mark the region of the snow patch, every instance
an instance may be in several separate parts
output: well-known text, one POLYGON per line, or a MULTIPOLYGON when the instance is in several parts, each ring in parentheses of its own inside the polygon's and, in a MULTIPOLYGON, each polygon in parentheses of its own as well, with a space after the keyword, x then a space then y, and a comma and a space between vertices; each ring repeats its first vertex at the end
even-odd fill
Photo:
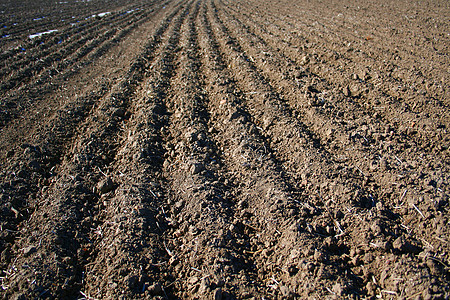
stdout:
POLYGON ((59 31, 57 30, 49 30, 44 32, 43 32, 30 35, 29 36, 30 39, 35 39, 33 38, 39 37, 43 35, 48 34, 59 31))
POLYGON ((95 14, 90 17, 94 18, 98 16, 99 18, 100 16, 100 18, 105 16, 111 14, 111 12, 102 12, 104 13, 95 14))

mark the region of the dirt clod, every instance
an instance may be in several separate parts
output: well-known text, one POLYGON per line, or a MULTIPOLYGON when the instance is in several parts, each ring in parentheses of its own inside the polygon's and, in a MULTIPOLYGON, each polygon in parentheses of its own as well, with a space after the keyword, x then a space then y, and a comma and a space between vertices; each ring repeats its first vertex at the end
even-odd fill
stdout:
POLYGON ((400 237, 399 237, 394 241, 392 245, 394 249, 404 253, 412 253, 416 254, 418 253, 422 250, 420 246, 416 243, 411 242, 407 240, 402 236, 400 237))
POLYGON ((159 283, 154 283, 148 287, 148 290, 150 294, 155 296, 164 294, 163 293, 163 289, 161 284, 159 283))
POLYGON ((110 177, 106 177, 99 181, 97 185, 97 189, 100 194, 104 194, 109 192, 113 190, 114 188, 114 184, 111 178, 110 177))
POLYGON ((193 175, 197 174, 204 170, 205 168, 203 164, 199 163, 193 163, 190 168, 190 173, 193 175))
POLYGON ((34 246, 29 246, 23 249, 23 254, 24 256, 28 256, 32 254, 37 251, 36 247, 34 246))

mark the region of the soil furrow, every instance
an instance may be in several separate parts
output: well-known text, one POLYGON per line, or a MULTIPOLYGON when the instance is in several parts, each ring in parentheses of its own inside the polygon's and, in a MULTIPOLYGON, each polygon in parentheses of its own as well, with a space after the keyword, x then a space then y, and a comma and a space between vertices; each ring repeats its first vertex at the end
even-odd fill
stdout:
POLYGON ((210 118, 207 108, 208 99, 206 95, 200 71, 204 67, 200 64, 199 43, 200 39, 195 24, 200 8, 198 1, 188 21, 181 29, 181 48, 178 57, 179 66, 178 72, 171 82, 182 82, 181 86, 171 83, 171 90, 164 104, 171 113, 166 134, 167 159, 164 165, 164 171, 169 187, 168 208, 166 212, 173 221, 171 228, 167 233, 167 244, 172 254, 168 267, 174 275, 173 293, 178 297, 185 299, 219 297, 224 297, 244 293, 239 286, 252 284, 251 270, 254 266, 246 260, 245 250, 241 248, 246 243, 242 238, 236 243, 230 230, 235 226, 233 215, 233 203, 230 199, 231 195, 226 194, 230 183, 227 174, 217 172, 223 167, 217 147, 212 139, 213 133, 208 126, 210 118))
MULTIPOLYGON (((255 57, 255 62, 272 81, 281 84, 285 83, 283 94, 289 99, 292 106, 299 107, 303 117, 307 119, 316 132, 320 132, 322 141, 330 140, 331 134, 335 140, 341 140, 342 144, 334 143, 327 147, 330 152, 334 152, 337 157, 344 157, 349 156, 354 167, 359 168, 370 181, 375 181, 379 190, 386 191, 390 184, 386 184, 386 178, 379 173, 386 173, 381 169, 376 167, 377 162, 384 157, 390 157, 381 141, 373 138, 373 136, 381 134, 381 130, 390 126, 389 122, 388 124, 360 116, 360 118, 365 119, 368 124, 375 124, 375 126, 363 132, 359 129, 355 132, 360 135, 361 139, 362 145, 355 145, 355 142, 359 144, 358 140, 354 138, 356 133, 352 133, 351 127, 354 126, 351 122, 348 126, 340 126, 340 124, 333 124, 329 114, 331 108, 325 103, 320 103, 320 100, 324 102, 328 100, 332 91, 328 92, 326 90, 330 88, 323 84, 319 85, 311 85, 304 89, 306 94, 304 98, 300 98, 299 101, 310 102, 305 105, 300 104, 298 100, 298 95, 303 91, 296 87, 297 81, 284 79, 282 73, 277 74, 273 70, 289 69, 289 64, 285 65, 280 65, 280 61, 287 62, 287 58, 274 56, 274 59, 263 60, 263 64, 259 64, 260 60, 255 57), (325 108, 316 109, 317 105, 325 108), (311 95, 310 90, 313 90, 315 94, 311 95), (349 149, 349 144, 354 146, 349 149), (368 157, 368 153, 372 154, 368 157)), ((388 161, 392 167, 391 173, 396 177, 403 173, 407 172, 405 180, 408 189, 414 189, 427 190, 426 184, 415 183, 412 179, 419 176, 419 172, 409 169, 405 170, 405 164, 396 165, 394 161, 388 161)), ((417 149, 418 141, 413 143, 405 141, 405 137, 397 136, 397 144, 405 142, 405 147, 399 147, 395 149, 398 157, 402 160, 406 157, 411 155, 423 157, 431 155, 417 149), (409 149, 414 148, 414 153, 409 149)), ((254 50, 247 42, 247 47, 249 55, 258 55, 259 47, 254 50)), ((349 106, 345 111, 355 112, 361 111, 358 106, 354 107, 349 106)), ((273 52, 273 49, 267 49, 263 43, 262 52, 273 52)), ((398 195, 402 193, 404 189, 393 190, 398 195)), ((350 119, 357 120, 357 116, 355 115, 350 119)), ((439 192, 437 190, 434 196, 438 196, 439 192)), ((375 194, 382 194, 378 191, 374 191, 375 194)), ((443 164, 437 160, 437 165, 443 164)), ((259 43, 253 42, 253 46, 259 43)), ((436 155, 432 156, 436 161, 436 155)), ((244 38, 242 43, 246 43, 244 38)), ((430 173, 426 176, 432 176, 430 173)))
POLYGON ((168 260, 162 235, 167 226, 164 210, 164 198, 166 197, 161 172, 164 152, 159 131, 162 125, 166 109, 152 99, 159 92, 152 89, 148 82, 155 80, 168 80, 171 76, 170 72, 166 73, 163 64, 168 62, 177 43, 177 35, 191 5, 190 2, 177 17, 169 17, 172 28, 166 37, 160 37, 168 43, 155 54, 156 60, 145 68, 146 72, 151 72, 135 93, 131 108, 134 112, 123 131, 124 135, 119 139, 122 146, 118 151, 114 162, 108 169, 116 174, 117 186, 113 195, 105 196, 102 223, 98 228, 102 234, 94 232, 91 238, 94 242, 95 257, 86 272, 86 292, 93 297, 111 297, 120 293, 129 298, 137 294, 145 295, 163 295, 167 293, 163 287, 172 281, 172 277, 157 275, 161 263, 168 260), (157 79, 156 74, 160 75, 162 79, 157 79))
MULTIPOLYGON (((363 36, 361 26, 357 24, 357 18, 348 25, 356 27, 355 34, 347 27, 331 30, 322 24, 329 22, 326 17, 321 17, 317 14, 289 15, 282 18, 263 9, 263 15, 270 16, 273 22, 282 25, 278 28, 283 30, 280 36, 288 37, 288 40, 292 40, 293 35, 288 36, 289 32, 286 25, 290 26, 292 33, 303 37, 303 41, 310 39, 314 40, 320 46, 330 49, 336 50, 348 48, 352 50, 343 52, 336 52, 342 57, 347 57, 351 63, 359 61, 363 56, 365 60, 370 60, 372 64, 377 65, 387 59, 391 60, 390 64, 396 69, 396 73, 409 73, 403 79, 407 81, 414 79, 416 84, 420 85, 420 80, 437 78, 432 75, 424 75, 435 69, 445 69, 445 56, 439 55, 434 55, 433 50, 428 57, 433 56, 437 59, 427 63, 435 63, 439 60, 443 61, 440 65, 436 64, 431 68, 425 69, 421 72, 415 74, 407 68, 401 67, 419 61, 423 61, 423 56, 410 51, 410 46, 405 43, 409 40, 408 36, 401 36, 401 31, 395 28, 388 30, 376 30, 370 28, 371 32, 363 36), (394 33, 397 38, 395 47, 386 43, 394 33), (305 32, 315 31, 317 35, 306 37, 305 32), (377 38, 376 34, 389 32, 386 36, 377 38), (371 40, 376 40, 383 41, 379 44, 371 40), (401 50, 402 43, 405 50, 401 50), (358 51, 352 51, 355 47, 358 51), (419 80, 415 80, 418 76, 419 80)), ((255 9, 255 5, 247 2, 242 4, 247 10, 247 15, 255 9)), ((228 5, 231 9, 235 5, 228 5)), ((333 22, 334 25, 340 22, 333 22)), ((427 46, 425 51, 429 51, 427 46)), ((429 44, 429 40, 425 43, 429 44)))
MULTIPOLYGON (((30 43, 30 45, 23 45, 22 48, 26 49, 25 53, 20 57, 12 57, 3 61, 4 67, 0 73, 0 79, 4 80, 4 76, 10 76, 11 69, 16 72, 20 72, 25 74, 34 73, 38 70, 49 66, 54 61, 60 60, 74 51, 87 41, 92 39, 97 36, 103 35, 107 28, 119 28, 135 19, 140 19, 145 16, 148 12, 140 11, 134 14, 127 14, 121 15, 120 12, 115 13, 112 18, 104 18, 97 22, 90 22, 85 26, 81 25, 73 26, 50 38, 42 37, 30 43), (34 64, 32 69, 30 64, 34 64)), ((3 87, 7 86, 18 85, 21 78, 16 76, 15 82, 8 83, 3 81, 3 87)), ((9 80, 12 81, 11 77, 9 80)))
MULTIPOLYGON (((330 152, 335 152, 337 146, 342 149, 340 156, 345 157, 349 154, 354 166, 358 168, 379 186, 376 188, 382 192, 375 192, 383 197, 385 192, 396 194, 399 199, 405 190, 405 186, 393 190, 390 186, 391 179, 381 174, 386 173, 383 167, 379 167, 386 159, 392 169, 390 173, 396 177, 405 176, 402 181, 406 183, 406 188, 410 190, 417 190, 422 193, 412 193, 411 197, 418 197, 422 194, 427 193, 426 197, 440 197, 446 186, 441 186, 440 190, 429 191, 426 181, 418 182, 414 179, 420 176, 433 177, 432 173, 419 175, 424 168, 427 161, 433 160, 436 168, 441 168, 448 156, 445 152, 439 153, 429 153, 419 147, 425 143, 425 134, 412 139, 410 134, 396 133, 395 126, 382 120, 367 118, 362 116, 371 114, 357 114, 365 109, 361 107, 349 105, 345 106, 341 105, 344 109, 336 114, 338 116, 344 112, 355 112, 351 118, 347 118, 348 124, 329 124, 333 119, 333 115, 329 114, 330 108, 327 108, 329 99, 334 102, 333 98, 328 96, 334 92, 327 93, 327 87, 320 83, 315 85, 313 81, 312 85, 307 84, 308 90, 304 89, 309 95, 304 100, 309 100, 311 105, 304 105, 300 104, 300 111, 307 111, 304 115, 312 124, 316 123, 315 130, 320 132, 323 140, 330 140, 330 134, 334 140, 346 140, 345 135, 349 134, 350 143, 354 145, 356 132, 362 139, 362 146, 352 147, 350 152, 347 146, 332 144, 330 152), (422 157, 423 163, 417 166, 412 166, 404 162, 406 157, 422 157), (355 134, 351 130, 357 123, 359 119, 363 119, 367 130, 357 129, 355 134), (386 147, 386 142, 396 140, 396 148, 392 149, 386 147), (383 128, 391 128, 390 137, 383 137, 383 128), (311 96, 311 87, 325 103, 318 103, 317 94, 311 96), (367 160, 367 152, 371 153, 372 159, 367 160), (326 107, 318 109, 310 106, 321 106, 326 107), (396 155, 392 155, 393 149, 396 155), (341 134, 341 138, 336 137, 341 134)), ((256 61, 268 77, 272 76, 272 81, 279 83, 287 82, 283 94, 290 95, 290 102, 293 107, 299 107, 295 94, 297 79, 289 81, 290 77, 281 73, 277 76, 272 70, 288 69, 293 66, 288 63, 283 66, 278 63, 290 61, 282 56, 278 57, 275 55, 274 59, 259 59, 255 56, 256 61)), ((258 54, 257 41, 247 47, 256 47, 250 54, 258 54)), ((430 199, 422 209, 429 210, 432 204, 430 199)), ((266 48, 260 51, 275 52, 266 48)), ((399 204, 388 201, 393 206, 399 204)), ((264 48, 264 42, 260 41, 264 48)), ((441 134, 438 139, 441 140, 441 134)))
POLYGON ((279 287, 280 276, 277 262, 270 266, 271 254, 276 252, 278 241, 282 233, 277 230, 283 223, 295 222, 286 218, 287 214, 281 213, 284 208, 294 209, 287 204, 292 194, 280 177, 276 161, 272 158, 273 153, 265 139, 258 133, 258 129, 252 121, 251 116, 243 104, 244 94, 234 85, 218 47, 208 19, 204 13, 202 22, 207 40, 202 40, 202 48, 204 55, 205 65, 210 67, 203 70, 206 74, 210 99, 209 107, 212 117, 211 121, 212 127, 217 133, 215 137, 223 152, 224 167, 234 183, 230 185, 235 204, 235 219, 239 220, 233 226, 231 232, 232 238, 236 240, 236 246, 244 248, 241 253, 253 268, 246 270, 241 276, 254 280, 253 288, 240 291, 241 295, 284 296, 289 296, 291 287, 287 287, 283 281, 279 287))
MULTIPOLYGON (((2 128, 2 133, 6 133, 21 130, 20 126, 29 118, 33 119, 36 116, 53 116, 56 110, 47 109, 48 103, 43 103, 51 99, 57 107, 61 105, 60 111, 66 109, 62 108, 69 102, 71 98, 80 98, 79 94, 84 92, 82 88, 84 84, 87 95, 92 90, 96 90, 91 85, 101 86, 106 84, 111 86, 113 82, 117 82, 121 76, 116 70, 112 69, 111 72, 112 76, 108 78, 103 75, 98 73, 95 68, 104 64, 109 64, 113 67, 113 63, 104 61, 114 60, 124 61, 125 58, 118 59, 113 56, 120 51, 121 43, 126 43, 123 40, 129 33, 135 39, 137 34, 143 31, 142 29, 136 29, 136 33, 128 31, 132 28, 130 27, 122 31, 114 38, 102 46, 97 48, 89 57, 88 61, 85 61, 83 67, 69 70, 61 75, 58 81, 46 85, 43 91, 38 88, 36 92, 43 101, 28 101, 32 102, 27 109, 31 110, 28 116, 18 123, 16 119, 9 127, 2 128), (89 77, 97 77, 94 79, 90 79, 88 84, 82 81, 89 77), (79 76, 74 78, 74 75, 80 75, 83 74, 86 78, 79 76)), ((159 6, 154 16, 158 19, 164 6, 159 6)), ((22 101, 26 101, 31 91, 21 93, 23 98, 22 101)), ((6 145, 2 145, 2 152, 12 150, 6 145)), ((72 107, 67 113, 77 115, 73 110, 78 108, 72 107)), ((156 21, 150 21, 147 25, 153 26, 156 21)))
MULTIPOLYGON (((311 83, 302 89, 298 87, 298 81, 285 76, 283 72, 277 71, 292 68, 301 68, 290 62, 286 57, 273 54, 271 59, 259 59, 260 52, 275 53, 274 49, 267 46, 261 39, 249 33, 248 39, 241 38, 245 50, 264 74, 269 81, 279 85, 279 89, 289 102, 293 109, 297 108, 301 113, 302 118, 306 119, 315 132, 319 133, 322 143, 329 153, 334 153, 335 158, 349 156, 348 160, 353 167, 361 170, 363 176, 367 177, 368 181, 375 181, 378 186, 378 190, 386 190, 388 187, 382 175, 384 171, 376 167, 379 158, 388 157, 388 153, 380 141, 373 138, 374 134, 381 135, 381 130, 391 125, 378 120, 364 117, 370 114, 364 113, 358 117, 364 120, 373 127, 363 132, 359 129, 352 133, 353 124, 343 126, 335 122, 334 118, 345 111, 358 112, 365 111, 358 106, 348 106, 340 105, 341 108, 334 109, 338 103, 331 98, 332 105, 326 103, 334 91, 324 83, 318 84, 311 83), (327 143, 327 140, 331 140, 331 135, 335 141, 341 141, 341 143, 327 143), (354 137, 356 133, 360 135, 360 141, 354 137), (297 96, 305 93, 304 97, 297 96), (332 110, 338 111, 331 114, 332 110)), ((409 169, 404 181, 409 182, 407 188, 425 190, 427 185, 412 183, 410 178, 418 177, 419 173, 409 169)), ((416 147, 419 142, 412 144, 398 140, 403 137, 398 136, 397 143, 405 143, 405 147, 397 149, 397 156, 403 159, 412 152, 407 148, 416 147)), ((390 161, 392 168, 391 173, 396 177, 405 170, 401 163, 398 167, 394 162, 390 161)), ((415 156, 426 157, 426 153, 417 150, 413 152, 415 156)), ((228 24, 240 23, 235 18, 233 22, 229 21, 228 24)), ((398 195, 404 191, 399 189, 395 191, 398 195)), ((351 120, 356 120, 358 116, 354 114, 351 120)), ((381 192, 374 190, 374 197, 381 192)))
MULTIPOLYGON (((49 113, 50 117, 49 121, 41 125, 36 132, 30 132, 29 138, 24 140, 19 149, 14 149, 12 144, 2 145, 2 156, 6 159, 2 161, 2 169, 6 171, 5 175, 8 176, 12 175, 13 182, 17 185, 11 190, 16 192, 16 195, 4 192, 4 200, 12 197, 11 204, 22 214, 28 215, 22 207, 26 207, 26 201, 18 200, 24 196, 21 192, 17 193, 19 189, 31 195, 37 191, 36 188, 41 187, 48 184, 47 179, 51 174, 50 170, 59 163, 64 154, 66 145, 65 144, 73 135, 77 126, 88 116, 90 111, 97 101, 106 95, 106 93, 111 93, 111 88, 113 84, 101 78, 96 85, 92 86, 92 90, 88 90, 85 95, 79 96, 75 93, 75 99, 70 101, 62 101, 61 106, 53 113, 49 113), (9 158, 8 165, 6 158, 9 158)), ((160 41, 160 36, 166 29, 167 23, 155 33, 155 45, 150 44, 150 52, 160 41)), ((3 137, 16 134, 15 132, 22 128, 12 128, 9 133, 5 129, 3 137)), ((13 186, 6 180, 4 180, 5 185, 4 189, 8 190, 13 186)), ((61 92, 67 95, 71 96, 65 87, 61 92)), ((11 219, 8 227, 14 227, 11 219)), ((33 123, 38 121, 33 119, 28 122, 33 123)), ((23 218, 16 218, 18 222, 23 218)), ((21 121, 26 124, 26 120, 21 121)))
POLYGON ((55 173, 49 188, 43 189, 41 199, 37 199, 34 205, 37 209, 24 224, 24 228, 20 233, 25 233, 28 228, 32 228, 34 223, 45 221, 41 230, 28 233, 28 238, 17 241, 12 248, 10 255, 17 258, 12 260, 3 283, 8 287, 9 294, 14 293, 17 288, 17 284, 22 285, 19 275, 39 271, 39 276, 35 275, 35 281, 23 290, 38 296, 42 293, 55 294, 60 296, 77 294, 84 280, 84 265, 89 261, 93 245, 90 239, 90 228, 101 221, 102 216, 99 212, 102 207, 99 195, 105 192, 100 184, 95 183, 101 179, 103 170, 113 159, 117 150, 115 135, 119 133, 121 128, 120 124, 129 118, 129 114, 126 110, 128 98, 136 87, 146 69, 145 60, 151 58, 161 36, 170 21, 171 15, 157 31, 153 41, 149 42, 143 54, 137 58, 121 83, 99 105, 97 111, 93 111, 85 123, 80 128, 72 147, 63 159, 61 164, 50 170, 55 173), (35 261, 32 266, 24 268, 20 262, 29 256, 35 257, 35 261), (54 245, 60 245, 60 250, 53 250, 54 245), (98 191, 92 190, 95 185, 98 191), (49 258, 50 252, 55 255, 49 258), (47 220, 50 214, 51 220, 47 220), (31 249, 28 253, 25 249, 31 249))
MULTIPOLYGON (((312 56, 311 58, 308 50, 304 51, 306 53, 298 56, 298 50, 291 47, 282 48, 287 52, 292 61, 297 62, 297 66, 306 66, 301 68, 299 73, 289 72, 289 68, 285 69, 286 74, 285 77, 299 77, 295 80, 303 84, 302 71, 314 62, 326 66, 323 70, 318 69, 314 70, 322 77, 317 79, 327 79, 329 84, 331 84, 335 90, 334 94, 341 95, 341 90, 351 98, 352 104, 356 104, 356 111, 365 111, 368 116, 374 116, 374 118, 384 118, 388 125, 393 128, 401 134, 411 135, 415 139, 419 139, 416 145, 424 144, 424 140, 428 140, 430 136, 435 135, 437 124, 432 126, 433 120, 440 119, 443 121, 449 117, 443 115, 429 114, 425 118, 425 114, 417 114, 418 108, 418 97, 423 100, 420 111, 428 111, 431 113, 436 105, 443 106, 435 100, 443 96, 429 94, 425 97, 419 92, 407 91, 408 95, 405 100, 401 100, 394 94, 390 91, 397 90, 399 86, 411 86, 411 84, 390 80, 386 74, 379 72, 375 81, 371 82, 371 76, 365 71, 355 71, 351 73, 345 70, 355 70, 358 68, 351 68, 349 59, 345 63, 346 69, 341 68, 341 62, 335 60, 338 64, 334 69, 330 68, 334 63, 334 61, 326 58, 332 56, 330 51, 321 55, 321 57, 312 56), (399 125, 394 121, 400 118, 408 120, 409 126, 399 125), (387 81, 391 81, 387 89, 382 87, 388 85, 387 81), (341 78, 341 81, 336 82, 336 78, 341 78), (347 80, 353 77, 357 79, 352 80, 347 80), (410 101, 410 105, 404 105, 410 101), (305 62, 311 60, 310 64, 305 62), (328 81, 332 78, 333 81, 328 81)), ((276 41, 273 34, 264 39, 271 43, 273 49, 277 49, 281 43, 276 41)), ((258 28, 260 32, 265 31, 264 26, 253 21, 252 24, 257 24, 252 28, 258 28)), ((325 48, 322 44, 313 48, 319 51, 325 48)), ((342 55, 338 54, 340 60, 342 60, 342 55)), ((355 111, 355 109, 345 110, 350 111, 355 111)), ((301 49, 301 43, 298 48, 301 49)))
POLYGON ((5 11, 2 10, 2 17, 8 16, 9 20, 3 23, 0 29, 0 37, 2 40, 2 50, 10 49, 27 40, 29 35, 40 32, 44 32, 50 29, 60 29, 72 27, 87 22, 97 21, 99 19, 108 19, 113 20, 115 17, 113 12, 122 10, 129 11, 145 10, 153 4, 143 3, 118 1, 114 3, 108 3, 107 7, 103 7, 105 1, 97 1, 89 3, 80 1, 81 2, 59 3, 48 5, 40 5, 38 10, 32 8, 36 6, 29 2, 24 6, 23 3, 11 10, 8 6, 5 11), (78 12, 74 14, 74 10, 78 9, 78 12))
MULTIPOLYGON (((88 36, 82 39, 87 43, 81 46, 77 43, 71 47, 74 53, 70 55, 70 51, 63 51, 66 56, 57 63, 52 63, 49 68, 45 68, 45 63, 40 67, 44 70, 40 73, 36 74, 28 69, 20 73, 18 78, 28 78, 30 83, 14 92, 7 88, 8 92, 2 100, 2 111, 1 125, 3 126, 10 120, 15 118, 23 109, 27 109, 36 102, 38 102, 45 97, 47 93, 52 92, 55 83, 67 80, 68 77, 73 76, 94 62, 106 52, 109 48, 113 47, 129 34, 134 29, 148 20, 146 16, 137 21, 129 23, 125 27, 118 31, 116 29, 108 30, 99 38, 91 39, 88 36), (24 98, 24 90, 27 94, 24 98), (30 73, 35 75, 29 77, 30 73)), ((97 37, 96 33, 91 37, 97 37)), ((18 81, 14 79, 13 82, 18 81)))
MULTIPOLYGON (((376 65, 381 59, 375 60, 364 57, 361 65, 361 55, 351 58, 345 53, 340 53, 326 47, 332 43, 320 42, 312 46, 306 37, 301 38, 301 30, 299 31, 300 39, 297 34, 287 35, 283 26, 286 26, 286 22, 274 17, 274 21, 282 24, 270 27, 277 30, 272 30, 281 42, 274 42, 273 34, 269 35, 269 40, 277 48, 284 44, 283 51, 287 51, 290 57, 306 67, 314 65, 313 70, 322 77, 333 81, 338 84, 338 88, 349 94, 353 99, 373 115, 379 116, 383 115, 391 121, 400 117, 408 119, 410 124, 414 124, 410 129, 405 126, 399 129, 406 132, 406 128, 411 132, 416 131, 423 132, 422 138, 434 134, 436 128, 431 120, 440 119, 443 123, 448 117, 433 113, 435 105, 446 107, 440 99, 447 96, 441 84, 436 83, 432 89, 428 79, 429 88, 424 85, 424 78, 419 78, 408 70, 401 70, 394 66, 380 65, 376 68, 368 69, 364 65, 376 65), (298 55, 298 49, 302 50, 302 55, 298 55), (420 112, 428 112, 428 114, 417 114, 420 112), (409 78, 416 82, 408 82, 409 78), (400 93, 404 99, 399 99, 400 93), (401 74, 400 78, 394 74, 401 74), (426 132, 421 130, 427 128, 426 132)), ((261 19, 260 24, 254 27, 267 32, 267 26, 263 26, 265 19, 261 19)), ((293 28, 294 32, 298 29, 293 28)))
MULTIPOLYGON (((318 170, 324 170, 325 165, 334 166, 330 169, 337 171, 328 171, 319 176, 323 178, 319 182, 320 188, 319 193, 320 199, 319 203, 324 200, 328 202, 325 208, 334 215, 336 214, 342 214, 341 208, 343 204, 351 213, 358 212, 359 218, 364 217, 367 221, 376 222, 382 222, 385 232, 376 232, 375 242, 370 242, 371 237, 365 242, 369 247, 366 251, 389 251, 391 243, 395 244, 394 239, 398 236, 394 232, 403 225, 404 220, 393 218, 394 214, 392 211, 393 206, 383 207, 383 202, 380 202, 383 212, 378 216, 373 219, 371 207, 375 205, 379 200, 373 193, 373 191, 367 183, 367 179, 357 165, 352 167, 342 162, 334 162, 323 160, 319 155, 313 159, 314 163, 319 164, 318 170), (331 184, 326 182, 330 181, 329 177, 337 179, 331 184), (335 201, 334 197, 340 198, 339 202, 335 201), (321 194, 327 194, 327 197, 322 198, 321 194), (332 174, 324 176, 327 172, 332 174), (349 181, 354 183, 343 183, 349 181), (320 166, 322 160, 323 167, 320 166)), ((232 49, 234 47, 238 54, 229 53, 227 57, 236 57, 232 60, 230 60, 226 63, 232 64, 234 68, 240 69, 239 67, 247 65, 248 70, 246 74, 237 71, 239 82, 248 82, 246 89, 248 93, 260 93, 265 89, 269 88, 266 93, 271 93, 275 96, 273 99, 282 99, 267 83, 266 79, 258 75, 252 74, 252 70, 256 70, 255 66, 248 57, 249 53, 245 50, 241 50, 237 41, 230 38, 227 30, 217 17, 216 14, 217 27, 224 30, 225 39, 232 49), (253 78, 251 81, 247 78, 253 78), (238 63, 239 59, 242 64, 238 63)), ((293 156, 291 152, 295 153, 295 148, 291 138, 296 137, 294 130, 285 125, 281 126, 275 116, 269 112, 266 116, 271 117, 268 134, 274 139, 281 136, 288 139, 285 144, 279 143, 276 148, 286 148, 291 150, 283 156, 292 162, 293 156), (289 134, 290 130, 294 134, 289 134)), ((359 223, 355 217, 347 216, 341 221, 349 224, 342 227, 345 231, 349 231, 358 236, 363 231, 367 223, 359 223)), ((275 100, 272 110, 280 112, 276 116, 283 115, 282 120, 287 120, 291 119, 290 124, 295 124, 296 120, 291 117, 292 114, 287 107, 287 112, 283 113, 283 108, 277 108, 284 106, 279 100, 275 100)), ((300 168, 303 159, 293 163, 294 173, 299 173, 309 178, 308 171, 300 168)), ((417 235, 412 238, 417 241, 422 241, 425 236, 417 235)), ((433 206, 424 202, 424 209, 434 209, 433 206)), ((346 245, 351 248, 360 247, 360 244, 346 245)), ((417 263, 412 259, 409 263, 412 265, 417 263)), ((317 175, 312 167, 313 178, 317 175)), ((265 106, 270 105, 265 99, 265 106)), ((346 289, 352 290, 351 284, 346 289)), ((426 241, 423 245, 429 248, 426 241)), ((217 10, 213 7, 213 11, 217 14, 217 10)), ((227 22, 227 24, 232 24, 232 22, 227 22)), ((259 109, 260 112, 265 109, 259 109)), ((300 125, 300 128, 305 127, 300 125)))
MULTIPOLYGON (((264 182, 263 186, 271 188, 261 190, 254 186, 247 186, 247 197, 251 199, 251 195, 261 199, 262 203, 254 202, 244 198, 244 202, 248 202, 249 210, 254 214, 253 225, 261 230, 257 235, 262 236, 255 250, 261 262, 257 263, 260 277, 267 287, 265 292, 287 297, 297 294, 306 295, 314 291, 319 295, 323 295, 326 290, 321 283, 322 275, 316 276, 319 272, 323 272, 331 279, 348 268, 345 261, 339 258, 339 254, 346 249, 341 242, 334 239, 332 235, 339 234, 338 229, 329 214, 332 207, 325 207, 316 199, 308 199, 307 193, 295 189, 280 176, 284 170, 277 158, 279 149, 275 152, 262 135, 256 132, 262 130, 246 119, 252 116, 253 110, 248 111, 241 103, 249 102, 249 99, 243 100, 243 94, 236 100, 231 100, 229 105, 234 106, 234 110, 239 109, 244 117, 237 121, 238 125, 235 135, 239 135, 243 132, 247 132, 248 136, 243 134, 240 139, 235 136, 231 137, 230 141, 237 141, 238 144, 230 147, 232 149, 243 149, 242 144, 247 144, 247 149, 244 156, 235 154, 229 156, 237 159, 233 163, 235 169, 242 164, 242 158, 248 158, 250 170, 249 176, 264 182), (299 260, 311 261, 317 263, 317 269, 309 270, 312 277, 317 276, 311 286, 299 286, 296 277, 298 270, 296 266, 299 260), (331 257, 327 263, 319 258, 320 254, 305 249, 315 249, 320 253, 329 251, 333 247, 336 252, 335 257, 331 257), (300 243, 306 252, 290 253, 296 243, 300 243), (308 218, 311 214, 320 219, 321 223, 315 223, 309 224, 308 218), (251 210, 255 207, 261 210, 261 215, 251 210), (329 227, 330 231, 326 231, 324 227, 329 227), (263 249, 264 245, 270 249, 263 249), (276 264, 268 268, 271 263, 276 264), (279 258, 280 253, 284 259, 279 258)), ((353 293, 360 288, 350 275, 344 285, 348 292, 353 293)), ((303 163, 308 166, 307 157, 311 155, 315 158, 314 162, 318 164, 316 150, 304 147, 306 154, 303 163)), ((224 85, 230 90, 237 90, 232 84, 228 83, 224 85)), ((227 126, 226 131, 223 135, 227 135, 234 126, 227 126)), ((225 83, 233 81, 226 78, 225 83)), ((221 101, 224 107, 227 101, 221 101)), ((239 173, 246 173, 242 169, 239 173)))

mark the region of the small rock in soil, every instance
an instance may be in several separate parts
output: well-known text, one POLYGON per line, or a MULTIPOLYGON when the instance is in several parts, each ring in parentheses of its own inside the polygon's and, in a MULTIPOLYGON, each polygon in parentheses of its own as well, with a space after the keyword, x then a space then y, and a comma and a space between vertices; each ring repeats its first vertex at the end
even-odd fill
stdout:
POLYGON ((308 56, 304 56, 301 58, 300 65, 301 65, 303 66, 308 64, 310 61, 309 57, 308 56))
POLYGON ((394 241, 392 246, 393 246, 394 249, 403 253, 411 253, 416 254, 420 252, 421 250, 421 248, 419 246, 415 245, 408 241, 402 236, 401 236, 394 241))
POLYGON ((110 177, 107 177, 103 179, 97 184, 97 189, 100 194, 104 194, 114 189, 114 184, 110 177))
POLYGON ((355 97, 359 97, 360 96, 362 92, 358 85, 353 85, 349 88, 351 96, 355 97))
POLYGON ((371 296, 372 295, 374 295, 376 290, 376 285, 371 281, 369 281, 366 286, 367 294, 371 296))
POLYGON ((197 283, 199 280, 199 278, 195 276, 194 276, 190 278, 189 278, 188 282, 193 285, 197 283))
POLYGON ((126 112, 124 108, 119 108, 115 110, 113 114, 113 116, 118 116, 116 117, 123 118, 125 116, 125 112, 126 112))
POLYGON ((204 168, 203 164, 199 163, 193 163, 191 166, 190 170, 191 174, 193 174, 194 175, 199 173, 204 170, 204 168))
POLYGON ((150 286, 149 285, 148 291, 149 291, 151 295, 161 295, 163 291, 161 284, 157 283, 155 283, 150 286))
POLYGON ((341 284, 340 283, 336 283, 332 288, 333 291, 336 295, 341 296, 343 293, 343 288, 341 284))
POLYGON ((347 86, 342 90, 343 94, 347 97, 350 97, 351 95, 351 94, 350 90, 348 86, 347 86))
POLYGON ((36 252, 36 247, 32 246, 29 246, 25 248, 24 247, 23 252, 24 256, 27 256, 35 252, 36 252))
POLYGON ((317 262, 318 260, 319 262, 324 260, 324 255, 321 251, 317 250, 315 250, 314 254, 314 258, 317 262))

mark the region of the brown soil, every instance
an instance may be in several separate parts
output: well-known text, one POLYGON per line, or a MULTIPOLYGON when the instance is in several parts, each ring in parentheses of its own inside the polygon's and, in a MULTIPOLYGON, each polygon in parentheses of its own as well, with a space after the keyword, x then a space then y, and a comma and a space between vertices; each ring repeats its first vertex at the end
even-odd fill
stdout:
POLYGON ((450 7, 449 1, 356 1, 172 0, 160 1, 38 1, 20 0, 1 3, 0 30, 0 271, 2 299, 138 299, 450 299, 449 155, 450 7), (35 38, 29 35, 50 30, 58 30, 35 38))

